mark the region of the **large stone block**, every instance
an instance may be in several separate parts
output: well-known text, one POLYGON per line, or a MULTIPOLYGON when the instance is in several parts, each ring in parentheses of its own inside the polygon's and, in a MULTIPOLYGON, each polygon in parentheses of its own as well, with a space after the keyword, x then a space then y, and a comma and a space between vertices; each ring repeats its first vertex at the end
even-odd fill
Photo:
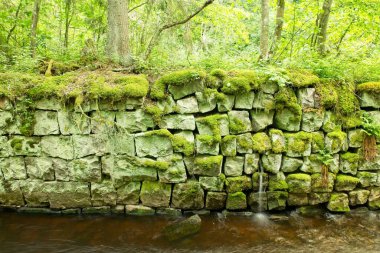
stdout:
POLYGON ((337 175, 335 182, 335 190, 338 191, 351 191, 356 188, 357 184, 359 183, 359 179, 355 177, 339 174, 341 175, 337 175))
POLYGON ((279 172, 279 173, 272 175, 274 174, 270 174, 269 177, 269 191, 287 191, 288 187, 286 180, 286 178, 283 172, 279 172))
POLYGON ((51 135, 58 134, 60 133, 59 129, 58 120, 58 116, 57 112, 50 111, 46 111, 36 110, 34 114, 35 119, 34 130, 34 135, 51 135))
POLYGON ((9 141, 8 142, 8 137, 4 136, 0 136, 0 156, 1 158, 6 157, 8 157, 12 155, 13 153, 13 151, 9 141))
POLYGON ((272 94, 268 94, 261 91, 259 91, 259 92, 255 94, 255 98, 253 103, 252 108, 256 109, 260 109, 264 110, 269 111, 275 108, 275 100, 273 95, 272 94))
POLYGON ((142 185, 140 196, 141 201, 143 205, 151 207, 169 207, 171 194, 171 185, 169 184, 162 183, 158 182, 144 181, 142 185))
POLYGON ((252 130, 256 132, 263 130, 269 126, 273 124, 274 110, 269 111, 259 110, 252 110, 250 114, 251 114, 252 124, 252 130))
POLYGON ((28 207, 48 207, 49 205, 49 201, 47 191, 47 187, 50 185, 47 185, 44 181, 40 180, 27 180, 23 181, 20 181, 20 186, 26 203, 28 207))
POLYGON ((234 106, 235 96, 233 95, 225 95, 224 98, 218 101, 217 102, 217 107, 219 112, 227 112, 231 110, 232 110, 233 106, 234 106))
POLYGON ((233 106, 237 109, 252 109, 253 103, 255 96, 254 92, 252 90, 251 92, 243 93, 236 97, 235 102, 235 106, 233 106))
POLYGON ((227 194, 223 192, 208 192, 206 198, 206 209, 211 210, 222 210, 225 208, 226 204, 227 194))
POLYGON ((131 111, 117 112, 116 115, 116 123, 118 127, 126 131, 126 132, 133 133, 147 131, 147 129, 152 128, 154 127, 154 123, 152 117, 146 113, 141 109, 137 109, 139 110, 131 111))
POLYGON ((127 182, 127 183, 120 185, 117 189, 117 204, 127 204, 135 205, 139 203, 140 190, 141 186, 141 182, 127 182))
POLYGON ((288 196, 287 202, 289 206, 305 206, 309 204, 308 195, 309 194, 303 193, 289 193, 288 196))
MULTIPOLYGON (((8 129, 14 120, 14 118, 11 112, 7 111, 0 111, 0 135, 5 135, 3 134, 9 133, 9 129, 8 129)), ((19 134, 19 131, 18 132, 19 134)))
POLYGON ((224 174, 227 176, 238 176, 242 175, 244 164, 244 157, 240 156, 236 156, 234 157, 226 157, 226 160, 224 166, 224 174))
POLYGON ((185 114, 195 113, 199 112, 198 103, 196 98, 194 97, 196 96, 192 96, 178 100, 177 101, 177 105, 178 113, 185 114))
POLYGON ((281 110, 277 110, 274 119, 274 125, 278 128, 282 130, 291 131, 298 131, 300 130, 301 120, 301 116, 296 113, 289 108, 285 108, 281 110))
POLYGON ((219 153, 219 142, 215 140, 214 136, 208 135, 196 135, 196 150, 197 154, 201 154, 218 155, 219 153))
POLYGON ((102 206, 109 205, 114 206, 116 205, 117 195, 116 190, 111 180, 104 180, 99 183, 91 183, 91 201, 93 206, 102 206))
POLYGON ((259 154, 255 153, 253 154, 247 154, 245 155, 244 168, 244 173, 249 175, 255 173, 259 168, 259 164, 260 158, 259 154))
POLYGON ((189 182, 176 184, 175 183, 172 195, 172 201, 171 205, 173 208, 188 209, 192 210, 193 209, 202 209, 204 206, 204 194, 203 190, 198 182, 194 181, 187 181, 189 182))
POLYGON ((58 111, 62 109, 62 104, 60 100, 58 98, 50 97, 51 98, 46 98, 39 100, 35 101, 33 105, 35 109, 43 110, 58 111))
POLYGON ((237 136, 237 152, 240 154, 252 153, 253 151, 253 145, 252 134, 250 133, 245 133, 237 136))
POLYGON ((282 164, 281 167, 281 171, 286 172, 284 173, 289 173, 293 172, 297 170, 302 166, 303 162, 303 160, 296 158, 289 157, 285 156, 283 156, 282 164))
POLYGON ((200 176, 199 178, 199 182, 202 188, 207 191, 212 191, 216 192, 223 191, 224 185, 224 181, 222 177, 220 176, 216 177, 212 177, 200 176))
POLYGON ((274 174, 278 173, 280 171, 282 160, 282 154, 269 154, 267 155, 263 155, 261 161, 261 163, 265 171, 270 172, 274 174))
POLYGON ((309 204, 312 205, 316 205, 329 202, 329 201, 331 194, 332 193, 310 193, 308 194, 309 200, 309 204))
POLYGON ((193 115, 177 114, 172 114, 170 115, 163 116, 163 117, 159 125, 161 129, 166 129, 185 130, 191 130, 191 131, 195 130, 195 119, 193 115))
POLYGON ((376 210, 380 209, 380 187, 374 187, 370 190, 370 194, 368 200, 368 205, 371 210, 376 210))
POLYGON ((160 135, 155 132, 156 131, 150 131, 152 132, 148 132, 141 134, 136 134, 135 137, 135 142, 136 152, 139 157, 150 156, 154 157, 158 157, 170 155, 173 153, 172 143, 170 137, 166 135, 160 135))
POLYGON ((1 158, 0 161, 0 169, 5 180, 7 181, 11 180, 26 179, 27 175, 25 166, 24 157, 11 157, 9 158, 1 158))
POLYGON ((267 198, 268 210, 285 210, 288 197, 288 193, 284 191, 276 191, 272 192, 267 192, 267 198))
POLYGON ((125 208, 126 215, 137 216, 147 216, 154 215, 155 213, 155 209, 148 207, 140 205, 126 205, 125 208))
POLYGON ((226 189, 228 193, 239 192, 250 190, 252 189, 252 181, 250 177, 246 176, 239 176, 235 177, 227 177, 226 182, 227 189, 226 189))
POLYGON ((372 172, 363 171, 359 171, 356 176, 359 180, 359 183, 361 187, 363 187, 376 186, 377 184, 378 177, 378 173, 372 172))
MULTIPOLYGON (((30 137, 18 136, 14 136, 10 138, 9 139, 9 144, 11 149, 10 153, 17 156, 40 156, 41 154, 41 142, 40 144, 41 138, 39 137, 30 137)), ((9 148, 7 147, 9 146, 4 144, 5 148, 9 148)))
POLYGON ((50 206, 50 208, 56 209, 79 208, 87 207, 91 206, 90 189, 88 183, 83 182, 48 182, 46 187, 46 191, 48 195, 50 206))
POLYGON ((285 137, 282 131, 277 129, 270 129, 269 134, 271 141, 272 147, 272 151, 275 153, 281 153, 285 151, 286 149, 286 142, 285 137))
POLYGON ((330 111, 326 111, 325 114, 323 123, 322 128, 324 132, 330 132, 334 131, 339 128, 341 127, 339 123, 338 125, 337 115, 334 112, 330 111))
POLYGON ((202 83, 201 79, 196 79, 198 80, 194 80, 192 83, 188 83, 181 85, 169 85, 168 88, 169 92, 172 94, 174 99, 176 100, 187 96, 188 95, 194 94, 196 92, 202 91, 204 88, 203 81, 202 83))
POLYGON ((221 146, 221 152, 223 156, 236 156, 236 136, 231 135, 227 135, 222 139, 221 146))
POLYGON ((317 173, 312 175, 311 176, 311 192, 323 193, 326 192, 332 192, 334 187, 335 175, 331 173, 327 173, 327 175, 323 175, 319 173, 317 173))
POLYGON ((26 170, 29 178, 34 179, 41 179, 47 181, 51 181, 55 179, 55 173, 53 165, 53 160, 52 158, 42 157, 25 157, 25 160, 26 170))
POLYGON ((72 137, 70 136, 45 136, 41 138, 41 144, 42 152, 47 155, 53 157, 61 158, 63 159, 70 160, 74 158, 74 151, 72 137))
POLYGON ((356 190, 349 192, 349 203, 351 206, 362 205, 366 204, 367 203, 370 192, 369 190, 359 189, 361 190, 356 190))
POLYGON ((359 148, 362 147, 365 134, 364 130, 360 129, 356 129, 348 132, 348 141, 349 147, 355 148, 359 148))
POLYGON ((318 131, 322 126, 324 119, 324 111, 319 109, 308 109, 303 111, 302 122, 302 130, 307 132, 311 132, 318 131))
POLYGON ((197 118, 196 123, 197 129, 200 135, 215 135, 217 134, 223 136, 229 135, 229 120, 227 115, 225 114, 215 114, 213 115, 200 118, 197 118))
POLYGON ((375 92, 362 92, 360 95, 360 103, 361 107, 365 107, 380 108, 380 94, 379 94, 375 92))
POLYGON ((312 137, 310 134, 303 132, 297 132, 299 133, 290 134, 292 133, 285 134, 286 140, 286 150, 287 156, 294 157, 310 156, 311 152, 311 147, 312 137))
POLYGON ((101 169, 100 158, 95 156, 88 156, 90 157, 86 157, 78 159, 73 160, 68 163, 68 168, 70 177, 70 181, 91 182, 100 182, 101 180, 101 169))
POLYGON ((248 199, 248 204, 253 211, 256 212, 262 212, 268 209, 267 194, 264 192, 251 192, 248 199))
POLYGON ((328 151, 333 154, 337 153, 341 151, 347 151, 348 147, 348 142, 347 135, 345 132, 339 131, 335 131, 328 133, 325 138, 325 144, 328 151))
POLYGON ((214 110, 216 107, 216 97, 214 93, 208 94, 206 94, 202 92, 196 92, 196 98, 198 103, 199 111, 202 113, 208 112, 214 110))
POLYGON ((22 192, 20 188, 20 182, 18 181, 8 181, 0 180, 0 204, 4 206, 23 206, 24 204, 24 198, 22 192))
POLYGON ((54 168, 55 172, 55 179, 58 181, 69 181, 70 179, 70 172, 68 168, 68 161, 63 159, 57 158, 53 158, 52 161, 52 167, 54 168))
POLYGON ((303 89, 298 89, 297 96, 298 102, 300 103, 303 108, 314 108, 315 106, 315 88, 301 88, 303 89))
POLYGON ((350 211, 349 204, 349 200, 347 194, 343 193, 335 193, 331 194, 329 202, 327 206, 327 209, 333 212, 348 212, 350 211))
POLYGON ((288 191, 291 193, 310 193, 311 191, 311 176, 307 174, 299 173, 295 174, 289 174, 286 179, 289 189, 288 187, 288 191))
POLYGON ((195 158, 193 170, 193 174, 197 175, 206 176, 218 176, 221 172, 222 165, 223 161, 223 156, 200 156, 195 158))
POLYGON ((341 154, 340 157, 340 163, 339 170, 343 173, 355 175, 357 174, 357 170, 359 165, 359 160, 360 162, 361 158, 357 153, 346 152, 348 153, 341 154))
POLYGON ((230 133, 232 134, 236 134, 248 132, 252 130, 251 126, 251 122, 249 117, 249 113, 246 111, 229 111, 228 113, 229 121, 229 125, 230 133))
POLYGON ((247 200, 246 195, 242 192, 235 192, 233 193, 228 193, 227 197, 226 208, 226 209, 231 210, 242 210, 247 208, 247 200))
POLYGON ((60 131, 62 135, 81 134, 89 134, 91 130, 90 124, 90 120, 87 115, 86 115, 82 113, 77 113, 69 111, 58 111, 58 120, 60 131))
POLYGON ((114 132, 115 124, 115 112, 105 111, 96 111, 91 113, 91 133, 110 133, 114 132))
POLYGON ((186 169, 183 160, 182 155, 178 154, 174 154, 172 155, 158 158, 157 161, 167 162, 169 165, 169 167, 164 169, 159 169, 158 172, 159 181, 163 183, 178 183, 185 182, 187 179, 186 169))
POLYGON ((300 169, 303 172, 312 174, 315 173, 321 173, 322 171, 323 164, 319 159, 319 155, 315 154, 311 154, 310 156, 306 157, 304 157, 304 161, 300 169))

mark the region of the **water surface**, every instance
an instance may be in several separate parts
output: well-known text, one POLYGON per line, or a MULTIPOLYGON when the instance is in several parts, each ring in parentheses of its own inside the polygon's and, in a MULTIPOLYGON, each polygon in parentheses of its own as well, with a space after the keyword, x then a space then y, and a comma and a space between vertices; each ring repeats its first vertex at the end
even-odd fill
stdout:
POLYGON ((376 253, 380 252, 380 213, 369 213, 359 216, 342 215, 313 218, 302 217, 294 213, 286 217, 282 216, 277 220, 267 220, 263 217, 209 216, 202 216, 202 228, 200 233, 178 242, 169 242, 161 236, 161 229, 173 220, 161 216, 146 217, 88 216, 56 216, 30 215, 14 213, 0 213, 0 253, 17 252, 105 252, 109 253, 116 252, 239 252, 356 252, 376 253))

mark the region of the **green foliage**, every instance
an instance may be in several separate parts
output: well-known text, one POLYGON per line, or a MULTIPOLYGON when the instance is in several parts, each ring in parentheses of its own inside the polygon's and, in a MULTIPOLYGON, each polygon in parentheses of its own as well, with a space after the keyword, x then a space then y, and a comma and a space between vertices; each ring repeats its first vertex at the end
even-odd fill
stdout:
POLYGON ((271 141, 269 137, 266 133, 260 132, 261 133, 257 133, 252 136, 252 149, 256 152, 260 153, 264 153, 270 150, 271 150, 272 146, 271 141))
POLYGON ((364 92, 376 93, 380 93, 380 82, 368 82, 360 84, 355 89, 360 92, 366 91, 364 92))
POLYGON ((361 118, 362 120, 362 127, 365 133, 369 136, 374 136, 379 138, 380 136, 380 125, 376 124, 376 123, 369 113, 365 112, 364 111, 361 118))
POLYGON ((313 74, 308 71, 300 69, 292 69, 287 71, 287 75, 289 79, 289 82, 294 86, 299 88, 306 87, 318 84, 320 80, 319 80, 318 76, 317 76, 313 74))
POLYGON ((316 85, 316 92, 318 100, 321 106, 322 106, 327 109, 329 108, 333 108, 337 104, 338 98, 338 94, 336 89, 335 84, 332 80, 326 79, 324 79, 320 84, 316 85))
POLYGON ((317 160, 323 164, 327 166, 329 166, 333 161, 334 160, 332 154, 325 148, 326 149, 322 149, 318 151, 318 153, 317 160))

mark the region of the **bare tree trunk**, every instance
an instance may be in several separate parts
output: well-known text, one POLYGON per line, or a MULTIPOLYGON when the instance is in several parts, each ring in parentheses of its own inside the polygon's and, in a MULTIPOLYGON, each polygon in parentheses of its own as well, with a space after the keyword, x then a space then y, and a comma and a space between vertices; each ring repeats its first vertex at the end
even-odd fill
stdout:
POLYGON ((20 10, 22 6, 23 0, 20 0, 20 1, 15 14, 15 21, 13 25, 9 31, 6 38, 6 43, 8 46, 11 37, 18 24, 18 15, 19 17, 20 10))
POLYGON ((118 62, 123 65, 130 65, 132 62, 132 58, 130 53, 129 40, 129 30, 128 7, 128 0, 108 0, 108 33, 107 48, 106 48, 108 56, 111 59, 118 62))
POLYGON ((333 0, 324 0, 322 13, 320 17, 319 24, 318 28, 319 28, 317 43, 318 45, 318 50, 321 55, 325 55, 326 51, 327 30, 329 17, 331 10, 331 8, 333 0))
POLYGON ((285 3, 285 0, 277 0, 277 8, 276 21, 276 25, 274 35, 273 43, 271 47, 270 53, 272 54, 276 51, 278 42, 281 40, 282 31, 284 22, 285 3))
POLYGON ((32 17, 32 22, 30 40, 30 45, 31 55, 34 59, 36 55, 36 36, 37 28, 39 17, 40 8, 41 0, 35 0, 34 3, 34 7, 32 17))
POLYGON ((261 24, 260 45, 260 60, 262 60, 267 61, 269 57, 269 0, 261 0, 261 24))

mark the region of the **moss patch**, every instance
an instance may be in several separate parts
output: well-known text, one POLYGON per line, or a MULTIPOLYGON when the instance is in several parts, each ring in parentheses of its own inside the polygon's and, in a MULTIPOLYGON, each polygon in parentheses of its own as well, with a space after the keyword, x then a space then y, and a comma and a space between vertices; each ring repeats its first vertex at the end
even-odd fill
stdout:
POLYGON ((306 70, 297 69, 289 69, 291 70, 287 70, 287 75, 289 79, 289 81, 293 86, 298 87, 298 88, 311 86, 319 83, 320 82, 319 77, 306 70))
POLYGON ((367 92, 380 93, 380 82, 368 82, 364 83, 357 85, 356 90, 360 92, 367 92))
POLYGON ((324 81, 316 86, 316 90, 317 98, 319 102, 319 104, 325 108, 334 108, 338 100, 338 94, 334 82, 330 80, 324 80, 324 81))
POLYGON ((338 113, 338 114, 347 115, 351 114, 359 110, 359 102, 355 94, 355 88, 353 84, 351 83, 347 83, 343 82, 345 83, 341 83, 337 86, 338 96, 338 103, 336 109, 338 113))
POLYGON ((184 155, 189 156, 193 154, 194 154, 194 144, 190 142, 185 138, 181 136, 177 135, 173 135, 172 138, 172 145, 175 152, 182 152, 184 155))
POLYGON ((269 137, 266 133, 260 132, 261 133, 257 133, 252 136, 252 149, 257 152, 260 153, 264 153, 267 151, 271 150, 272 146, 271 141, 269 137))

